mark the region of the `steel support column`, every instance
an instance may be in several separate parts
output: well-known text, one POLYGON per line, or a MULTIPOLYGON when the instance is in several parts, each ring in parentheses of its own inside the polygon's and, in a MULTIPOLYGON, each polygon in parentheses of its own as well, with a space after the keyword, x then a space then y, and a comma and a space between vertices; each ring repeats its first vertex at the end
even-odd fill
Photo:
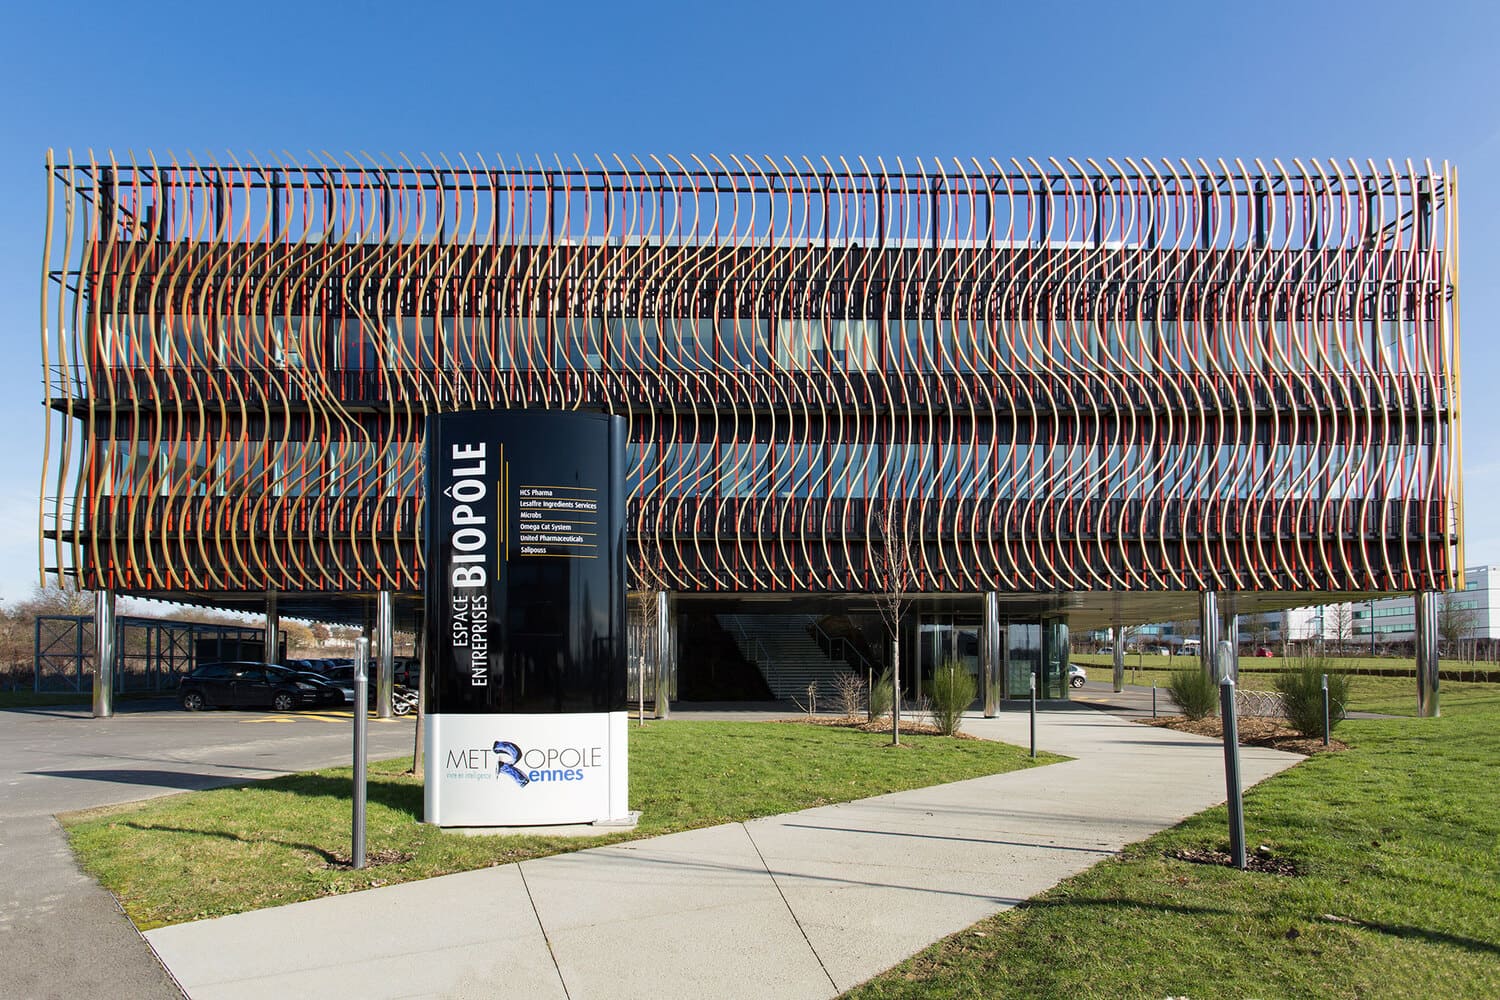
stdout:
POLYGON ((269 663, 276 663, 280 662, 279 652, 280 648, 280 631, 278 601, 277 591, 273 589, 267 592, 266 599, 266 622, 264 634, 264 660, 269 663))
POLYGON ((1219 625, 1218 594, 1212 590, 1205 590, 1200 593, 1200 664, 1205 676, 1215 679, 1214 660, 1219 637, 1219 625))
MULTIPOLYGON (((113 699, 115 680, 116 638, 115 593, 110 589, 102 589, 95 592, 95 664, 92 707, 92 713, 94 718, 107 718, 113 716, 113 699)), ((81 635, 82 625, 80 621, 78 628, 81 635)))
POLYGON ((986 719, 997 716, 1002 692, 1002 673, 1004 657, 1002 646, 1003 633, 1000 624, 1000 602, 998 592, 987 592, 984 597, 982 679, 983 712, 986 719))
POLYGON ((1123 691, 1124 683, 1125 656, 1124 641, 1124 627, 1121 619, 1117 617, 1112 631, 1113 691, 1118 693, 1123 691))
POLYGON ((1440 715, 1439 704, 1439 672, 1437 591, 1419 591, 1414 594, 1415 620, 1416 669, 1418 686, 1418 714, 1422 717, 1436 717, 1440 715))
MULTIPOLYGON (((376 623, 376 643, 378 650, 378 673, 376 695, 377 717, 383 719, 393 718, 392 702, 394 669, 393 658, 393 593, 387 589, 378 593, 376 623)), ((361 706, 356 706, 357 712, 361 706)))
POLYGON ((656 651, 657 655, 654 696, 654 718, 667 719, 670 713, 670 696, 675 685, 676 665, 676 626, 670 592, 660 591, 656 593, 656 651))

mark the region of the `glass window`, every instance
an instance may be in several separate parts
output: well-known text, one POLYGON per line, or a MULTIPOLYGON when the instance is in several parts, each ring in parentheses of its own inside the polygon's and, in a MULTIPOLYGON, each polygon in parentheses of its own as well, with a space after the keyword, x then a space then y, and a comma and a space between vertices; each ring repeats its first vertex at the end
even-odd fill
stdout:
POLYGON ((721 446, 719 489, 723 495, 741 497, 764 495, 767 487, 763 478, 770 445, 745 442, 731 442, 721 446))
POLYGON ((741 367, 752 366, 763 368, 769 364, 768 334, 768 321, 744 318, 725 318, 718 321, 718 336, 726 363, 733 362, 733 366, 741 367))
POLYGON ((876 444, 834 444, 826 447, 825 451, 831 495, 858 498, 866 497, 874 493, 880 472, 880 465, 876 444))
POLYGON ((1005 698, 1028 698, 1030 693, 1030 678, 1040 670, 1042 652, 1041 625, 1034 623, 1012 623, 1006 626, 1006 637, 1009 647, 1006 673, 1005 698))
POLYGON ((630 496, 637 497, 647 495, 656 488, 658 471, 656 455, 657 449, 654 442, 633 442, 627 445, 626 462, 627 490, 630 496))
POLYGON ((779 367, 797 370, 807 370, 823 366, 826 360, 826 339, 823 321, 819 319, 777 320, 776 331, 776 363, 779 367))
POLYGON ((833 320, 832 327, 832 359, 835 365, 845 370, 873 370, 879 368, 878 321, 865 319, 833 320))

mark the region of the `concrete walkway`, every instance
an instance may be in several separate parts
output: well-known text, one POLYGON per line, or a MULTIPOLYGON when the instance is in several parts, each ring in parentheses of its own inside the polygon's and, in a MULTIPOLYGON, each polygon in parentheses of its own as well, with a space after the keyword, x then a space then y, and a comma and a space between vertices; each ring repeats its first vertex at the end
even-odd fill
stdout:
MULTIPOLYGON (((8 961, 0 980, 0 998, 53 998, 110 997, 119 1000, 167 1000, 181 996, 111 895, 80 870, 55 817, 56 813, 253 780, 349 761, 351 722, 330 720, 327 713, 276 714, 229 712, 186 713, 167 703, 124 702, 114 719, 92 719, 88 707, 64 706, 0 711, 0 907, 0 952, 8 961)), ((412 747, 411 720, 371 723, 372 754, 394 756, 412 747)))
MULTIPOLYGON (((947 935, 1028 898, 1118 850, 1224 799, 1221 745, 1093 711, 1047 712, 1038 723, 1041 747, 1077 758, 1066 763, 907 792, 151 931, 145 936, 188 993, 199 1000, 263 996, 460 997, 827 997, 839 994, 947 935)), ((1247 782, 1258 781, 1297 762, 1294 755, 1246 747, 1242 760, 1247 782)), ((1026 715, 964 723, 976 735, 1025 744, 1026 715)))

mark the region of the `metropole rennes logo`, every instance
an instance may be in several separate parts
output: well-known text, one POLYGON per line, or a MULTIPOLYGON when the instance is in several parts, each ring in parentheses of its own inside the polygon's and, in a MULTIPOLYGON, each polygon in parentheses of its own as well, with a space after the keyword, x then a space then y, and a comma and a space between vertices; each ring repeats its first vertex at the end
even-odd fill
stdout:
POLYGON ((495 740, 492 746, 448 750, 444 767, 450 776, 495 779, 507 777, 523 788, 537 782, 575 782, 585 780, 591 770, 604 767, 606 750, 601 746, 534 747, 524 750, 516 741, 495 740))

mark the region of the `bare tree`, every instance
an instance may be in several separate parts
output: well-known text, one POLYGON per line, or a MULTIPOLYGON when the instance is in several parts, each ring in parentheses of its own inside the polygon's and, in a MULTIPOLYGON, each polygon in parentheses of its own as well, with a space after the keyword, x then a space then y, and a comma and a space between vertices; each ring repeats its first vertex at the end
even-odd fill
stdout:
POLYGON ((1449 593, 1443 595, 1438 614, 1437 629, 1440 639, 1447 643, 1452 654, 1461 658, 1460 647, 1463 639, 1471 634, 1474 629, 1476 621, 1475 609, 1457 593, 1449 593))
POLYGON ((638 727, 645 727, 645 686, 648 669, 656 661, 656 611, 653 592, 647 591, 633 591, 627 597, 627 655, 631 660, 636 679, 636 695, 638 711, 638 727))
POLYGON ((1348 602, 1325 606, 1323 621, 1323 637, 1331 639, 1341 653, 1353 639, 1354 631, 1354 621, 1352 607, 1348 602))
POLYGON ((414 653, 418 661, 417 703, 413 742, 413 763, 410 773, 415 776, 424 774, 424 764, 423 757, 426 702, 427 672, 428 667, 426 645, 426 632, 425 609, 420 614, 419 625, 413 637, 414 653))
POLYGON ((1249 644, 1254 648, 1258 648, 1266 644, 1266 639, 1269 633, 1269 626, 1263 615, 1247 616, 1242 629, 1249 644))
POLYGON ((912 602, 911 592, 916 576, 916 566, 920 553, 915 540, 908 534, 905 519, 896 517, 893 498, 876 514, 874 526, 877 536, 869 541, 869 560, 876 604, 892 641, 891 673, 892 677, 892 745, 899 745, 899 720, 901 707, 900 654, 901 623, 912 602))
POLYGON ((34 588, 32 595, 18 606, 19 611, 32 617, 48 615, 91 615, 95 612, 93 593, 80 589, 70 581, 60 585, 52 583, 34 588))

